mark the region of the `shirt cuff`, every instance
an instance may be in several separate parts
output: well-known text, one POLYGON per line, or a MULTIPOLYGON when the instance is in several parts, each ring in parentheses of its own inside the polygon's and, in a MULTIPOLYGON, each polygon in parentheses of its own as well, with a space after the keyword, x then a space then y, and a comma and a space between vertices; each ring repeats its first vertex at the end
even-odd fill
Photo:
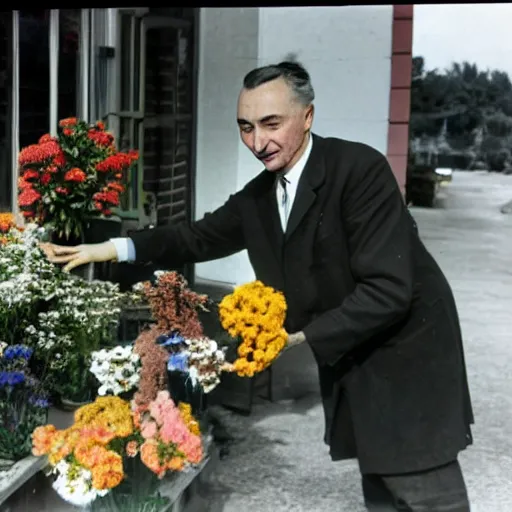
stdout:
POLYGON ((110 243, 111 241, 115 247, 117 254, 117 262, 134 262, 136 259, 136 253, 135 246, 132 239, 127 237, 125 238, 114 238, 110 239, 110 243))

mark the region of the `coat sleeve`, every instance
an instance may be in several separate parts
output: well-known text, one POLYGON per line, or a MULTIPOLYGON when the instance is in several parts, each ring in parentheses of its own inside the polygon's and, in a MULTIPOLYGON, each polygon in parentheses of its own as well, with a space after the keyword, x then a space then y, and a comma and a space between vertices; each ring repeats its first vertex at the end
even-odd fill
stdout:
POLYGON ((178 267, 188 263, 193 263, 213 260, 228 256, 245 249, 245 241, 239 205, 240 198, 238 194, 234 194, 220 207, 211 213, 207 213, 203 218, 190 224, 183 222, 134 232, 130 236, 134 243, 137 262, 158 264, 168 268, 178 267))
POLYGON ((351 271, 356 284, 352 293, 348 295, 340 306, 326 312, 308 324, 303 331, 309 344, 322 364, 334 366, 345 353, 401 320, 407 315, 412 302, 413 282, 412 230, 409 216, 396 180, 385 157, 367 146, 366 151, 348 177, 345 190, 342 196, 342 209, 343 221, 348 239, 351 271))

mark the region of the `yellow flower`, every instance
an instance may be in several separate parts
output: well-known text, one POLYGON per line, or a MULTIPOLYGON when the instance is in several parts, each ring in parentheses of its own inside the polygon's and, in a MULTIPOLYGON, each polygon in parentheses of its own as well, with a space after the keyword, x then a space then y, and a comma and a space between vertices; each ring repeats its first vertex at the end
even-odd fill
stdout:
POLYGON ((233 369, 241 376, 252 376, 268 367, 275 360, 286 344, 286 333, 283 328, 286 315, 287 305, 283 294, 270 287, 265 286, 261 281, 255 281, 236 287, 230 295, 225 296, 219 305, 219 317, 222 325, 232 337, 241 336, 242 342, 238 348, 239 358, 233 363, 233 369))

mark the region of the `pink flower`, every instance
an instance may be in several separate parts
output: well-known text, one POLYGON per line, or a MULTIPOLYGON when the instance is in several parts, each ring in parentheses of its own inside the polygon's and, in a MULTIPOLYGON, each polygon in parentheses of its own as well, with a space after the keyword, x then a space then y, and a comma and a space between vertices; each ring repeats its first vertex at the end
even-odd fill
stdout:
POLYGON ((187 427, 180 421, 166 421, 162 426, 160 432, 160 436, 162 440, 166 443, 171 443, 178 444, 182 443, 186 439, 186 435, 188 431, 187 427))
POLYGON ((153 438, 157 435, 158 431, 158 429, 157 425, 154 421, 150 420, 148 420, 143 422, 141 426, 141 434, 144 439, 149 439, 153 438))
POLYGON ((192 434, 190 434, 182 443, 178 443, 178 449, 184 453, 189 462, 194 464, 198 464, 202 459, 202 446, 200 437, 192 434))

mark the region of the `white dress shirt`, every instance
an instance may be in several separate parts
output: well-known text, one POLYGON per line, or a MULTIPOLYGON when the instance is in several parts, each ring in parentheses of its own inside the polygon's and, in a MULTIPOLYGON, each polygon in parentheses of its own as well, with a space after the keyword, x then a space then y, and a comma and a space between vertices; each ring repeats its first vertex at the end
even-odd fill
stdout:
MULTIPOLYGON (((290 170, 283 174, 287 181, 286 191, 288 195, 288 201, 287 205, 288 213, 288 218, 291 211, 296 194, 299 181, 312 149, 312 138, 310 134, 307 147, 303 154, 294 166, 290 170)), ((132 262, 136 260, 136 255, 135 246, 131 238, 125 237, 113 238, 109 240, 114 244, 117 254, 117 262, 132 262)), ((283 205, 283 197, 284 191, 279 181, 276 188, 277 201, 283 232, 286 231, 287 220, 283 205)))
POLYGON ((286 187, 286 192, 288 196, 288 218, 286 218, 286 214, 283 203, 284 190, 279 180, 276 189, 277 201, 283 232, 285 232, 289 217, 296 195, 298 184, 312 149, 312 138, 310 135, 306 149, 300 158, 290 170, 283 174, 287 182, 286 187))

